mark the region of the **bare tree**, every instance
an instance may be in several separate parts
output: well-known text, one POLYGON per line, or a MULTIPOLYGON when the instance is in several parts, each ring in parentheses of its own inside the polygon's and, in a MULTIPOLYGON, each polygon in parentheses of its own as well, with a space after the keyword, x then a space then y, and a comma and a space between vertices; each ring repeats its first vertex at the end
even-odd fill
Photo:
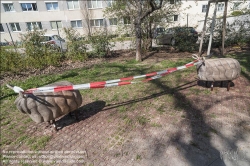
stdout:
POLYGON ((84 1, 81 6, 81 10, 82 8, 81 13, 83 18, 86 24, 83 24, 84 26, 87 30, 88 37, 89 36, 93 35, 92 34, 92 30, 90 22, 91 18, 91 12, 88 8, 88 6, 87 1, 84 1))
POLYGON ((115 15, 117 18, 130 17, 133 26, 136 39, 136 60, 141 62, 142 58, 142 46, 143 30, 145 30, 144 32, 148 33, 148 38, 152 38, 151 33, 152 35, 151 28, 154 19, 153 18, 154 16, 169 17, 169 13, 173 13, 168 11, 168 9, 162 10, 161 9, 164 7, 168 6, 167 3, 169 3, 169 0, 115 0, 111 7, 105 9, 105 13, 108 17, 112 17, 115 15), (156 14, 156 13, 161 10, 161 13, 156 14))
POLYGON ((141 48, 142 44, 142 24, 145 19, 152 13, 157 10, 161 9, 164 0, 127 0, 129 1, 123 0, 116 0, 114 4, 109 8, 106 11, 111 14, 111 13, 121 18, 125 16, 129 16, 133 18, 132 19, 135 31, 136 41, 136 61, 141 61, 142 59, 142 52, 141 48))

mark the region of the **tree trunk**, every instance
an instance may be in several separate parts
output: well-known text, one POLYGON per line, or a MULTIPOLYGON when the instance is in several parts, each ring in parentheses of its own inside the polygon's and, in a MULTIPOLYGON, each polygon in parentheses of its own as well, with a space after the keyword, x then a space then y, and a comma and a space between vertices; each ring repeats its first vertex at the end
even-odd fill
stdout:
POLYGON ((141 17, 142 13, 142 0, 138 1, 138 6, 139 6, 138 10, 137 17, 134 24, 135 25, 136 41, 136 61, 142 61, 141 49, 142 37, 141 27, 142 21, 141 17))
POLYGON ((152 37, 153 39, 152 34, 152 22, 150 17, 149 24, 149 35, 148 33, 150 41, 150 45, 149 48, 152 49, 153 45, 152 47, 153 41, 152 37))
POLYGON ((225 5, 223 19, 223 25, 222 40, 222 55, 223 57, 225 53, 225 49, 224 45, 225 47, 225 42, 226 28, 226 21, 227 13, 228 1, 229 0, 225 1, 225 5))
POLYGON ((142 61, 141 48, 142 39, 140 38, 142 38, 141 35, 141 24, 140 19, 138 19, 136 25, 135 23, 136 38, 136 61, 142 61))
POLYGON ((142 61, 141 50, 141 38, 136 38, 136 61, 142 61))

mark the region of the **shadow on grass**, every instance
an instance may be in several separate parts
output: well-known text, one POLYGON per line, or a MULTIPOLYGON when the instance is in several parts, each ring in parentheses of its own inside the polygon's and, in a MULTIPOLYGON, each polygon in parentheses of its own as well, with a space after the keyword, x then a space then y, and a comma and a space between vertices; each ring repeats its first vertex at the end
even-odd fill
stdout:
MULTIPOLYGON (((185 113, 191 137, 189 142, 183 141, 183 137, 185 136, 180 129, 172 136, 168 142, 164 142, 164 141, 157 138, 152 138, 154 143, 154 144, 149 146, 154 148, 152 148, 153 154, 151 154, 151 158, 158 161, 156 158, 159 157, 159 162, 162 162, 160 157, 164 156, 168 147, 167 145, 172 144, 177 148, 179 152, 185 159, 190 166, 226 166, 226 164, 221 156, 221 151, 215 145, 211 143, 213 141, 210 137, 211 134, 215 134, 223 140, 223 147, 224 143, 227 147, 230 147, 231 151, 237 151, 237 141, 241 140, 243 139, 235 139, 227 138, 222 134, 215 130, 211 125, 206 122, 206 118, 203 111, 207 110, 214 106, 214 104, 218 104, 223 101, 231 100, 235 97, 245 99, 245 98, 250 99, 249 97, 239 95, 226 97, 221 100, 215 102, 205 103, 204 110, 201 110, 194 102, 190 102, 190 100, 183 94, 180 91, 197 85, 197 81, 195 80, 174 88, 171 88, 165 85, 159 80, 151 81, 163 92, 153 94, 146 97, 136 99, 116 104, 111 104, 106 106, 103 110, 107 110, 134 103, 144 101, 162 96, 166 94, 173 94, 174 98, 174 108, 178 108, 183 109, 185 113), (184 103, 189 103, 188 105, 184 103)), ((238 136, 243 135, 240 131, 236 131, 238 136)), ((250 161, 250 160, 246 158, 246 161, 250 161)), ((236 161, 231 161, 235 164, 236 161)), ((202 100, 199 101, 203 102, 202 100)))
POLYGON ((143 58, 142 57, 142 61, 143 61, 155 55, 155 53, 159 52, 157 51, 155 51, 151 53, 150 54, 143 58))
MULTIPOLYGON (((211 142, 210 138, 205 139, 201 140, 203 141, 202 143, 198 134, 197 136, 197 132, 206 131, 206 129, 208 132, 211 127, 205 122, 203 112, 200 110, 187 99, 186 96, 179 92, 172 89, 165 85, 161 84, 162 83, 158 80, 154 82, 158 87, 159 88, 165 91, 169 91, 174 93, 175 98, 174 99, 174 105, 175 109, 176 107, 180 108, 184 110, 186 115, 186 119, 189 119, 189 125, 191 133, 191 142, 189 143, 182 141, 181 137, 185 136, 179 131, 174 135, 172 137, 170 141, 171 142, 175 145, 177 149, 181 149, 180 151, 185 158, 191 166, 207 165, 211 165, 211 164, 218 160, 218 161, 215 165, 225 166, 225 164, 223 160, 219 160, 220 156, 220 152, 211 144, 211 142), (204 156, 205 154, 201 152, 197 154, 197 151, 202 150, 204 150, 200 147, 204 147, 204 143, 209 151, 206 152, 210 154, 211 159, 207 160, 204 156), (188 103, 186 102, 191 103, 187 106, 182 103, 188 103)), ((155 154, 159 153, 157 149, 156 148, 155 154)))
POLYGON ((76 111, 78 111, 78 117, 79 121, 78 121, 69 114, 64 116, 56 122, 58 129, 60 130, 67 126, 71 125, 80 121, 87 119, 92 116, 93 116, 99 112, 103 111, 104 106, 105 108, 106 102, 102 101, 96 101, 91 103, 90 103, 83 106, 74 111, 73 113, 76 115, 76 111))
MULTIPOLYGON (((145 97, 132 100, 127 101, 125 102, 121 102, 116 104, 112 104, 106 105, 106 107, 102 110, 108 110, 122 106, 123 106, 139 102, 144 101, 155 98, 162 96, 166 94, 173 93, 174 91, 178 91, 190 88, 197 85, 196 83, 197 81, 195 80, 190 82, 189 82, 180 86, 176 87, 173 89, 169 89, 162 91, 163 92, 153 94, 145 97)), ((153 80, 152 82, 154 82, 153 80)))
MULTIPOLYGON (((167 86, 162 84, 159 80, 153 82, 161 89, 165 91, 173 92, 175 97, 174 100, 174 108, 180 108, 184 111, 189 124, 189 128, 191 132, 191 141, 187 142, 183 141, 182 137, 185 137, 180 129, 176 134, 172 136, 170 142, 172 142, 189 163, 189 165, 196 166, 204 165, 205 166, 225 166, 224 159, 221 158, 221 151, 219 151, 215 145, 211 143, 211 137, 201 137, 199 133, 204 133, 207 135, 211 134, 212 132, 216 133, 224 142, 222 143, 225 144, 232 150, 236 152, 238 148, 237 145, 237 139, 231 140, 231 138, 227 138, 223 135, 213 129, 212 126, 205 121, 206 117, 203 113, 203 111, 207 110, 214 106, 214 103, 205 103, 204 110, 200 110, 198 106, 196 106, 196 102, 191 103, 189 99, 179 91, 177 91, 167 86), (190 103, 188 106, 182 103, 190 103)), ((229 96, 221 100, 228 100, 233 99, 233 97, 229 96)), ((245 96, 233 96, 239 98, 248 98, 245 96)), ((238 130, 236 136, 242 135, 244 134, 239 132, 238 130)), ((159 153, 157 149, 155 151, 156 154, 159 153)), ((238 161, 232 161, 234 164, 238 161)), ((250 160, 246 159, 246 162, 250 160)), ((203 101, 198 98, 201 102, 203 101)), ((238 138, 241 140, 243 138, 238 138)))
POLYGON ((15 96, 19 95, 16 93, 13 93, 3 96, 0 97, 0 101, 5 99, 9 97, 15 96))

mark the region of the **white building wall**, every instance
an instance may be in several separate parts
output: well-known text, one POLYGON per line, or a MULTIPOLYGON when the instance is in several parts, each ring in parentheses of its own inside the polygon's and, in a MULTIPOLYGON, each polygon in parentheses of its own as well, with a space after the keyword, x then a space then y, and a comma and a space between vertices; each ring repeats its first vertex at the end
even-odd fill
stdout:
MULTIPOLYGON (((86 5, 86 1, 81 1, 79 0, 79 4, 81 9, 69 10, 66 1, 60 1, 62 0, 56 1, 50 1, 53 2, 58 2, 59 11, 48 11, 45 2, 49 1, 35 1, 37 5, 38 11, 22 11, 20 3, 22 1, 8 1, 1 1, 1 22, 3 26, 5 32, 1 32, 1 42, 7 41, 11 41, 8 31, 6 23, 7 23, 11 32, 12 37, 14 41, 20 41, 20 34, 26 33, 27 29, 26 22, 41 22, 43 29, 47 29, 46 34, 57 34, 59 31, 51 29, 50 21, 62 21, 63 27, 71 27, 71 21, 78 20, 82 20, 83 28, 76 28, 80 34, 86 34, 87 32, 85 19, 82 13, 83 8, 84 10, 84 5, 86 5), (5 12, 4 8, 2 4, 7 2, 12 3, 15 9, 15 12, 5 12), (12 32, 9 23, 19 23, 21 30, 20 32, 12 32)), ((102 13, 103 8, 96 9, 89 9, 91 15, 91 19, 103 19, 103 11, 102 13)), ((64 34, 60 28, 59 32, 62 37, 64 37, 64 34)), ((103 7, 107 6, 105 2, 103 2, 103 7)), ((24 2, 29 2, 28 0, 24 2)))
MULTIPOLYGON (((186 25, 191 26, 195 28, 198 28, 197 31, 201 31, 200 27, 201 21, 205 19, 206 12, 202 12, 202 5, 207 5, 208 3, 208 1, 181 1, 182 4, 179 15, 179 20, 173 23, 171 26, 188 26, 186 25)), ((235 2, 241 2, 239 1, 231 1, 228 3, 227 16, 228 16, 234 11, 233 8, 235 2)), ((250 9, 250 1, 242 1, 242 4, 238 7, 242 10, 246 9, 244 10, 250 9)), ((215 5, 215 3, 211 3, 211 5, 209 11, 208 18, 210 18, 210 20, 213 16, 215 5)), ((224 12, 224 10, 222 11, 217 11, 216 14, 216 18, 220 18, 223 16, 224 12)))

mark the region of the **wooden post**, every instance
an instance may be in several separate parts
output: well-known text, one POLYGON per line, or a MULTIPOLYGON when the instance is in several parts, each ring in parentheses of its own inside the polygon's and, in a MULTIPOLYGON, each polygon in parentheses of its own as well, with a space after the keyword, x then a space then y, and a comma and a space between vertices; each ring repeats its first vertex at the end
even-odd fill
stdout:
POLYGON ((205 18, 203 27, 201 39, 200 43, 199 52, 200 57, 201 55, 203 42, 206 30, 206 27, 207 19, 210 7, 210 2, 209 0, 208 5, 205 18))
POLYGON ((218 1, 216 1, 214 12, 213 16, 212 25, 210 31, 210 36, 208 48, 207 52, 207 56, 211 57, 210 53, 211 49, 212 40, 213 36, 213 32, 215 24, 216 14, 217 11, 218 1))
POLYGON ((222 40, 222 57, 224 55, 225 51, 224 46, 225 48, 225 42, 226 28, 226 20, 227 12, 228 0, 226 0, 225 3, 224 13, 223 18, 223 25, 222 40))

